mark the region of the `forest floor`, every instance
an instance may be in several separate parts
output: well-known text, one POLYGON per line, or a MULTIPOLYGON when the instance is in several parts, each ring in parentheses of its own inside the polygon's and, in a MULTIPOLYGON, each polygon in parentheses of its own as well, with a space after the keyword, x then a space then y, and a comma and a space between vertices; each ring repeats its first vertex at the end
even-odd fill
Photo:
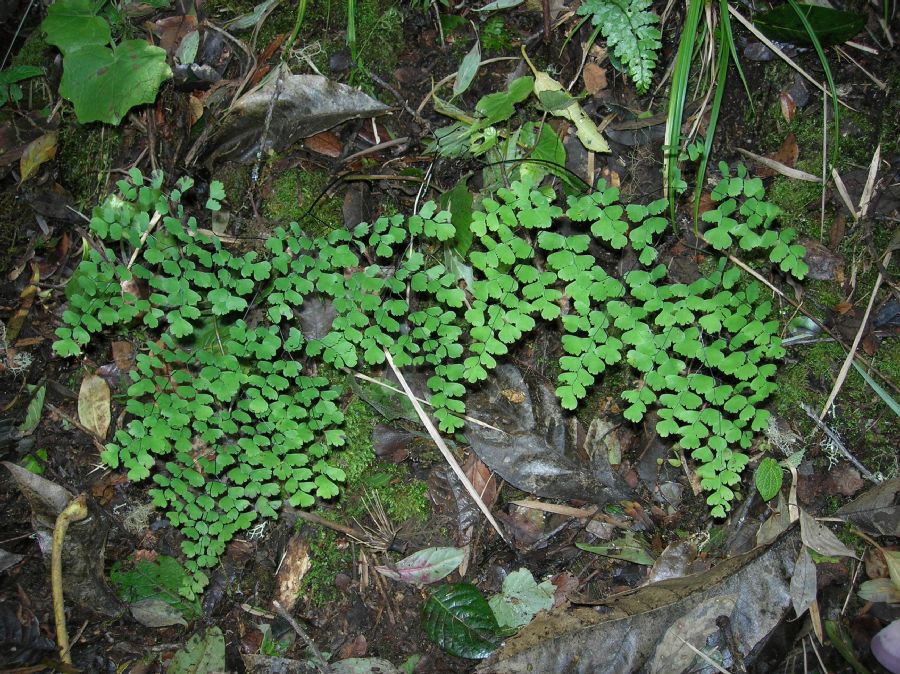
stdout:
MULTIPOLYGON (((177 595, 185 576, 182 532, 151 501, 152 480, 129 481, 125 469, 110 469, 98 455, 128 422, 128 375, 150 336, 145 328, 99 330, 80 356, 63 358, 52 348, 72 296, 65 285, 95 241, 87 226, 93 210, 135 166, 146 176, 161 168, 168 190, 179 176, 193 177, 198 204, 224 185, 222 209, 198 224, 236 252, 266 251, 263 242, 289 221, 319 235, 396 214, 410 215, 426 201, 477 195, 508 179, 506 156, 435 153, 435 132, 478 113, 477 102, 531 72, 520 57, 524 46, 535 65, 567 85, 610 143, 610 153, 589 153, 567 121, 543 117, 533 98, 500 125, 500 144, 520 123, 545 120, 559 140, 571 180, 618 186, 621 202, 647 204, 663 195, 662 155, 671 72, 686 17, 681 3, 669 3, 655 77, 642 96, 569 9, 552 1, 553 27, 545 37, 542 12, 527 3, 491 12, 433 2, 311 2, 290 54, 282 52, 297 17, 292 3, 271 3, 242 25, 229 23, 255 10, 246 0, 215 0, 195 5, 111 4, 114 35, 148 38, 165 49, 170 65, 188 34, 202 39, 193 72, 163 83, 155 103, 133 108, 118 125, 79 122, 71 105, 58 95, 62 61, 40 30, 42 5, 8 2, 0 44, 13 44, 7 66, 39 65, 46 75, 22 83, 22 99, 0 107, 0 457, 42 481, 5 469, 0 474, 0 667, 5 672, 371 672, 519 671, 513 652, 482 661, 507 633, 472 625, 434 597, 472 585, 481 595, 546 609, 529 627, 536 671, 584 671, 551 660, 539 643, 553 641, 563 663, 609 647, 589 629, 610 598, 667 578, 703 578, 704 602, 715 587, 762 584, 757 560, 791 558, 782 607, 756 627, 747 664, 715 640, 697 644, 731 672, 881 672, 869 649, 876 631, 898 619, 898 386, 900 382, 900 301, 895 260, 900 202, 900 60, 870 3, 850 3, 866 21, 854 42, 825 49, 841 104, 838 149, 833 149, 833 111, 815 86, 733 21, 737 54, 752 100, 731 65, 699 208, 707 210, 719 163, 746 164, 806 248, 807 278, 800 282, 761 264, 787 346, 774 377, 779 389, 764 403, 773 420, 754 440, 730 516, 713 518, 690 459, 656 430, 653 416, 631 424, 620 396, 637 376, 624 362, 609 369, 574 414, 550 403, 564 354, 557 321, 545 321, 516 345, 466 406, 473 415, 559 449, 566 465, 508 447, 513 466, 481 453, 471 434, 447 436, 452 451, 505 535, 502 539, 460 485, 406 399, 355 375, 392 378, 386 366, 321 369, 339 387, 346 443, 328 458, 345 476, 339 495, 303 509, 285 504, 274 517, 238 532, 209 570, 206 590, 193 600, 177 595), (316 71, 367 96, 350 102, 326 88, 313 94, 337 116, 302 135, 279 108, 227 127, 223 112, 277 66, 296 74, 316 71), (50 536, 59 505, 87 493, 92 524, 73 523, 63 573, 72 665, 60 660, 50 580, 50 536), (786 462, 781 493, 764 501, 754 484, 754 473, 767 455, 786 462), (476 30, 482 63, 469 86, 453 99, 454 76, 473 49, 476 30), (830 529, 803 529, 803 548, 789 525, 800 511, 826 520, 830 529), (621 498, 600 499, 571 477, 584 473, 621 498), (200 648, 216 653, 222 643, 224 667, 190 664, 200 648), (822 176, 824 138, 826 158, 843 181, 798 179, 796 172, 822 176), (759 526, 774 520, 781 538, 757 548, 759 526), (392 566, 409 554, 435 549, 409 572, 392 566), (347 7, 356 8, 356 45, 348 48, 347 7), (257 154, 263 125, 278 147, 257 154), (435 625, 433 606, 446 608, 451 625, 435 625), (790 579, 812 566, 812 587, 790 579), (870 202, 863 217, 849 211, 867 194, 870 202), (450 564, 436 585, 422 577, 450 564), (843 369, 851 350, 861 368, 843 369), (366 112, 367 101, 384 103, 384 110, 366 112)), ((657 596, 643 611, 665 608, 671 619, 659 633, 624 608, 633 641, 658 639, 663 669, 623 636, 621 659, 585 671, 713 671, 702 657, 664 640, 673 624, 687 637, 704 618, 657 596)), ((696 166, 684 164, 688 191, 678 200, 676 220, 659 237, 660 258, 676 278, 693 279, 711 263, 699 246, 691 215, 696 166)), ((709 123, 709 71, 694 65, 682 131, 703 137, 709 123)), ((814 49, 779 43, 817 83, 826 80, 814 49)), ((612 274, 623 274, 637 258, 601 253, 612 274)), ((763 596, 740 596, 738 609, 770 613, 763 596)), ((684 583, 668 590, 692 606, 700 587, 684 583)), ((562 195, 559 173, 545 181, 562 195)))

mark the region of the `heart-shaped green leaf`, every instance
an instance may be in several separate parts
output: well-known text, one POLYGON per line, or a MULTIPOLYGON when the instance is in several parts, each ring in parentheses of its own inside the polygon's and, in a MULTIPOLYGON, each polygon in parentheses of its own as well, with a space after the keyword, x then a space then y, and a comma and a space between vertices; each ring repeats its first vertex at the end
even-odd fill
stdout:
POLYGON ((74 104, 76 114, 80 122, 100 121, 116 125, 133 106, 155 101, 160 84, 173 75, 166 61, 165 51, 142 40, 126 40, 113 52, 110 48, 97 44, 88 44, 67 54, 64 63, 64 71, 60 86, 60 94, 74 104))

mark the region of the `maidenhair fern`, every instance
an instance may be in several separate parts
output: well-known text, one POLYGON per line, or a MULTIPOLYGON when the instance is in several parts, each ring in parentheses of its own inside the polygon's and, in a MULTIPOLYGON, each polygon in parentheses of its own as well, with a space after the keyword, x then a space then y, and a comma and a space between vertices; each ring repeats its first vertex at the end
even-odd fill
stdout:
MULTIPOLYGON (((68 305, 53 348, 61 355, 77 355, 104 328, 143 328, 148 336, 132 372, 126 409, 132 418, 101 456, 111 468, 123 467, 132 481, 153 477, 152 500, 185 535, 183 549, 194 577, 188 595, 205 585, 204 569, 214 564, 230 538, 262 517, 273 517, 284 500, 302 508, 335 495, 344 471, 328 463, 329 451, 344 443, 338 390, 316 372, 316 362, 347 369, 381 366, 387 349, 398 366, 425 369, 435 416, 444 432, 462 431, 466 391, 485 380, 510 349, 540 324, 560 326, 563 352, 556 392, 564 409, 574 409, 610 365, 628 366, 634 386, 624 393, 626 419, 636 422, 655 409, 659 435, 674 438, 694 458, 714 516, 728 512, 755 432, 767 427, 768 413, 761 405, 774 389, 775 361, 784 354, 763 288, 722 259, 712 273, 684 282, 670 282, 652 243, 666 228, 664 199, 647 204, 620 204, 618 189, 601 183, 593 193, 569 197, 563 207, 553 189, 536 185, 528 175, 480 201, 466 233, 457 232, 450 215, 429 201, 411 218, 395 215, 316 237, 307 236, 296 222, 276 229, 261 251, 233 252, 186 214, 179 200, 191 182, 183 179, 165 196, 160 174, 147 184, 137 170, 94 213, 89 228, 96 239, 67 286, 68 305), (600 265, 599 248, 620 251, 630 247, 640 266, 618 277, 600 265), (297 325, 310 300, 331 305, 333 320, 306 334, 297 325), (464 272, 436 262, 461 234, 472 235, 464 272), (571 233, 559 232, 565 220, 571 233)), ((704 214, 707 243, 721 251, 735 242, 746 251, 762 250, 785 271, 802 278, 806 270, 793 230, 770 229, 778 210, 766 202, 761 181, 721 165, 724 177, 711 195, 718 206, 704 214)), ((214 182, 206 208, 216 210, 224 194, 214 182)))
POLYGON ((660 18, 650 10, 653 0, 582 0, 577 14, 591 18, 591 22, 607 41, 608 48, 627 70, 639 93, 645 93, 649 88, 661 45, 661 35, 656 26, 660 18))

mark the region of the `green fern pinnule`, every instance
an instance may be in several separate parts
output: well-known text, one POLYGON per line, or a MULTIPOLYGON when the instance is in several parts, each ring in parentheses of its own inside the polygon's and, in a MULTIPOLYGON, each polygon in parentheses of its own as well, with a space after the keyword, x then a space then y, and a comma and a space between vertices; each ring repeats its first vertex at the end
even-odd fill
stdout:
POLYGON ((661 44, 661 35, 656 26, 660 18, 649 10, 652 0, 584 0, 578 10, 578 14, 590 17, 592 22, 600 31, 606 40, 608 47, 627 69, 639 92, 643 94, 649 89, 661 44))

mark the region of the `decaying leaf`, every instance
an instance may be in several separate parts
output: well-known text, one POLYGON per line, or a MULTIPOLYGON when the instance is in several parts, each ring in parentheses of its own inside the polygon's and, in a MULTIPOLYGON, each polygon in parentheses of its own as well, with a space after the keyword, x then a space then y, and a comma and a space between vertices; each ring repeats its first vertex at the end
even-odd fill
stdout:
POLYGON ((109 387, 104 379, 96 375, 88 375, 82 380, 78 401, 78 409, 79 421, 90 431, 100 438, 105 438, 111 422, 111 413, 110 404, 111 396, 109 387))
POLYGON ((295 534, 289 541, 276 574, 276 586, 274 598, 286 611, 290 612, 299 598, 303 580, 311 565, 309 554, 309 544, 305 537, 295 534))
POLYGON ((859 559, 857 555, 839 540, 828 528, 821 524, 801 509, 800 516, 801 533, 804 544, 822 555, 850 557, 855 559, 859 559))
POLYGON ((881 483, 871 488, 855 500, 839 509, 836 514, 846 518, 858 526, 878 534, 900 537, 900 476, 881 483))
POLYGON ((57 146, 57 133, 53 131, 44 134, 27 145, 20 159, 20 182, 23 183, 36 175, 42 164, 52 159, 56 156, 57 146))
POLYGON ((300 139, 315 135, 350 119, 373 116, 386 112, 387 106, 358 90, 317 75, 295 75, 274 70, 261 86, 241 97, 232 107, 229 115, 211 139, 205 152, 205 163, 209 164, 223 160, 250 161, 260 151, 270 149, 281 150, 300 139), (271 118, 267 127, 266 119, 271 112, 271 118))
POLYGON ((379 573, 395 580, 416 585, 421 585, 433 583, 444 578, 457 569, 464 559, 466 552, 464 548, 442 547, 434 547, 417 551, 390 567, 380 566, 375 567, 379 573))
POLYGON ((790 92, 786 90, 780 93, 780 105, 783 118, 789 123, 793 120, 796 112, 796 104, 790 92))
POLYGON ((161 599, 149 598, 130 604, 129 609, 133 617, 144 626, 155 628, 164 627, 175 625, 188 626, 180 611, 161 599))
POLYGON ((578 499, 604 504, 624 498, 630 492, 623 480, 611 470, 605 452, 596 452, 592 464, 578 458, 577 435, 566 418, 551 387, 533 377, 525 378, 515 365, 503 364, 495 370, 493 378, 483 386, 467 394, 466 407, 472 417, 501 429, 500 431, 470 422, 466 423, 466 436, 476 454, 497 475, 521 490, 541 497, 567 500, 578 499), (503 389, 525 393, 522 401, 515 404, 502 394, 503 389))
POLYGON ((611 151, 607 141, 603 137, 595 124, 578 103, 564 88, 562 84, 550 77, 546 72, 538 71, 530 61, 523 49, 523 53, 534 74, 534 93, 551 115, 570 120, 575 126, 578 137, 586 149, 594 152, 607 153, 611 151))
POLYGON ((683 641, 702 649, 707 639, 719 631, 714 619, 726 615, 735 631, 735 640, 749 669, 752 664, 756 646, 765 640, 791 607, 790 581, 800 546, 800 537, 795 527, 767 548, 758 548, 730 559, 704 573, 661 582, 607 598, 600 603, 610 610, 602 615, 592 608, 558 609, 538 616, 476 670, 480 674, 523 674, 527 672, 565 672, 569 674, 619 674, 623 672, 663 672, 682 671, 681 662, 689 663, 695 654, 683 641))
POLYGON ((582 76, 586 90, 590 95, 595 95, 607 87, 607 75, 605 69, 593 62, 589 62, 585 64, 582 72, 582 76))
POLYGON ((801 550, 794 569, 794 573, 791 579, 790 588, 792 602, 797 617, 802 616, 816 597, 817 583, 816 567, 805 546, 801 550))

